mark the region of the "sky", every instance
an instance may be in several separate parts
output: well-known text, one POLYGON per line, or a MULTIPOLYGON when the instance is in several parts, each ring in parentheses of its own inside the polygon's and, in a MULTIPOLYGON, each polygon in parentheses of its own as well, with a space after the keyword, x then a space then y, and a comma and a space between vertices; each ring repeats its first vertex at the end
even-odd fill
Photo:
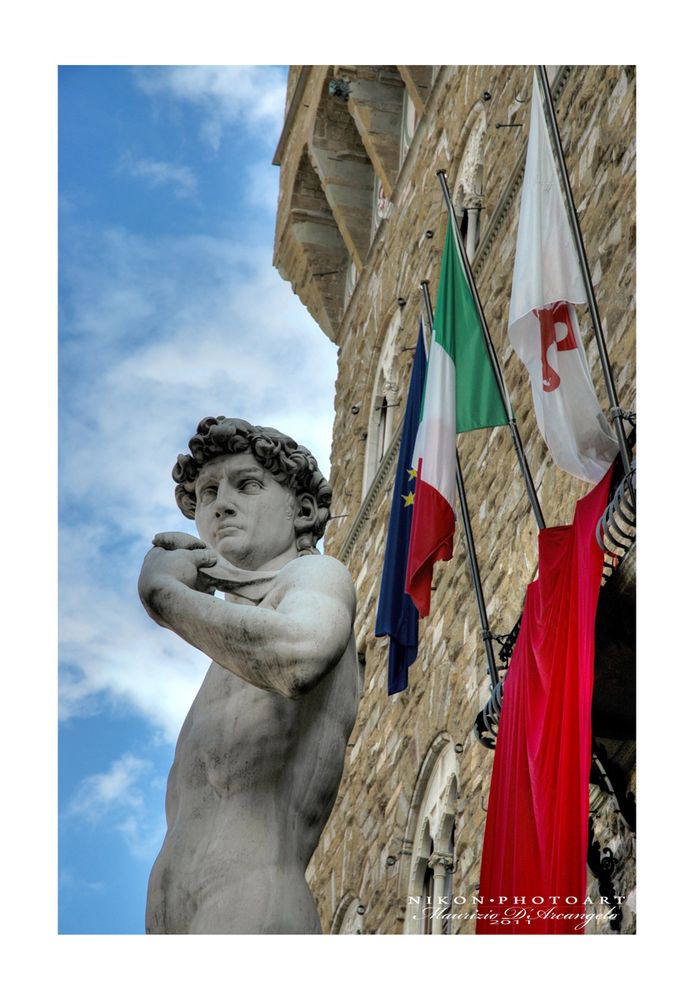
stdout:
POLYGON ((287 67, 177 67, 63 66, 58 80, 59 250, 59 933, 64 934, 143 934, 147 878, 163 837, 165 784, 178 731, 209 663, 208 658, 147 618, 136 593, 137 575, 153 534, 165 530, 192 530, 175 505, 171 469, 203 416, 225 414, 280 428, 312 450, 328 476, 337 352, 271 264, 279 170, 271 161, 282 129, 287 67))

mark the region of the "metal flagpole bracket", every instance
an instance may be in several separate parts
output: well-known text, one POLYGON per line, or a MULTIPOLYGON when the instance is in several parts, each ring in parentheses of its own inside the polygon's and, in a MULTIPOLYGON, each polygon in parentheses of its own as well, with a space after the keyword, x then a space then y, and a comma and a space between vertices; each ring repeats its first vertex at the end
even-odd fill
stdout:
POLYGON ((596 540, 610 562, 609 569, 603 569, 603 578, 609 572, 613 572, 636 541, 636 513, 635 492, 636 469, 634 465, 617 486, 612 497, 596 527, 596 540))
POLYGON ((636 411, 625 410, 618 406, 610 407, 609 413, 614 417, 626 420, 634 427, 636 423, 636 411))
POLYGON ((492 750, 496 748, 499 720, 503 697, 503 688, 513 649, 519 633, 522 614, 509 634, 490 634, 490 637, 502 645, 499 654, 500 666, 499 670, 504 674, 493 689, 491 697, 477 716, 474 726, 474 733, 479 742, 486 748, 492 750))

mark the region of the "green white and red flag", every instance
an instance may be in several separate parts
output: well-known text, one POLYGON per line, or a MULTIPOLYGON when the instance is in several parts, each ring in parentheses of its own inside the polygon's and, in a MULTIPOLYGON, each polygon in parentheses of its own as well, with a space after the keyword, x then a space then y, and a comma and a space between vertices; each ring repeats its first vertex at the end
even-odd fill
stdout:
POLYGON ((418 470, 405 588, 423 618, 429 613, 431 582, 435 562, 452 558, 455 521, 456 466, 456 437, 459 432, 505 424, 510 421, 494 375, 476 305, 466 279, 457 242, 449 221, 445 240, 420 422, 413 454, 412 466, 418 470))

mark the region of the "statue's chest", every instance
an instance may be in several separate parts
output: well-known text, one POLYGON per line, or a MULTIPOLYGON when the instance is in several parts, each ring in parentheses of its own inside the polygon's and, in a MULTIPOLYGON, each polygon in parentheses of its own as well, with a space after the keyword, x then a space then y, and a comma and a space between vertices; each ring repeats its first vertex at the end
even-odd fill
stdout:
POLYGON ((300 729, 299 704, 273 692, 264 691, 244 681, 217 665, 212 664, 194 701, 183 729, 176 753, 177 778, 185 784, 202 781, 228 789, 245 774, 252 779, 275 770, 279 761, 286 760, 295 745, 300 729))

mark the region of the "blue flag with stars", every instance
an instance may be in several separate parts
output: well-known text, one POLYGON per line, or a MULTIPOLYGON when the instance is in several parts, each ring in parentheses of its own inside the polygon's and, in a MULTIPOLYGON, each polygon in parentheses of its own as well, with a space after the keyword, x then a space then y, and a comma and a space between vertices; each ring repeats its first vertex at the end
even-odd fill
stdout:
POLYGON ((390 635, 388 674, 388 695, 405 690, 408 683, 408 669, 417 657, 419 615, 410 597, 404 591, 417 471, 412 468, 412 455, 418 428, 426 369, 426 352, 421 322, 412 370, 393 491, 392 505, 389 522, 375 631, 376 636, 390 635))

